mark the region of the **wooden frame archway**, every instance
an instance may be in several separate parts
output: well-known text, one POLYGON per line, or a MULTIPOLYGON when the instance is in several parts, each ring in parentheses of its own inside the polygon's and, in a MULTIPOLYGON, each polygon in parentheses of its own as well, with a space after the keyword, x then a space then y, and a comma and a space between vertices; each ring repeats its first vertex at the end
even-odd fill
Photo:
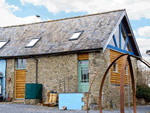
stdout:
MULTIPOLYGON (((120 108, 121 106, 120 111, 122 113, 124 113, 124 77, 125 65, 128 59, 130 70, 131 78, 132 82, 133 98, 133 109, 134 113, 136 113, 136 97, 135 86, 135 82, 134 78, 133 69, 131 61, 131 58, 129 57, 133 57, 139 60, 143 63, 150 68, 150 64, 145 60, 140 57, 135 56, 127 54, 123 54, 121 55, 120 55, 110 64, 105 73, 102 79, 101 86, 100 84, 99 97, 99 107, 100 113, 102 113, 101 100, 101 95, 103 86, 106 76, 109 71, 111 67, 116 61, 122 57, 123 57, 123 60, 121 69, 121 73, 120 88, 120 108)), ((87 98, 87 113, 88 113, 88 105, 89 97, 89 93, 91 89, 91 87, 95 78, 100 70, 105 66, 103 65, 97 72, 95 75, 89 88, 89 90, 87 98)))

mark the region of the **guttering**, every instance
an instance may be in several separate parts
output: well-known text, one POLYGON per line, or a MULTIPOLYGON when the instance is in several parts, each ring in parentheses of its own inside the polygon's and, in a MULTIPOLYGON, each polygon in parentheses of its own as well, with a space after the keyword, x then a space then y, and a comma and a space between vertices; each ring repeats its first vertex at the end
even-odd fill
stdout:
POLYGON ((99 51, 103 49, 102 47, 98 48, 90 49, 76 50, 69 51, 57 52, 49 53, 39 54, 35 54, 23 55, 9 56, 0 56, 0 59, 9 59, 18 57, 19 58, 30 58, 34 56, 38 56, 49 55, 53 56, 57 55, 61 55, 72 54, 85 53, 91 52, 95 52, 99 51))

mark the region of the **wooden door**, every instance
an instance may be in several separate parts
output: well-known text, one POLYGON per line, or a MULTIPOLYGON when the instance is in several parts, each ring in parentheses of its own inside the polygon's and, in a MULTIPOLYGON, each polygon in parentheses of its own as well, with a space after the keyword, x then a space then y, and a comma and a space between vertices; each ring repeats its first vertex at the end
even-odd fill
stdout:
POLYGON ((26 70, 16 70, 15 73, 15 98, 25 98, 25 82, 26 74, 26 70))
POLYGON ((87 60, 81 60, 79 61, 78 76, 78 92, 88 92, 89 88, 89 61, 87 60))

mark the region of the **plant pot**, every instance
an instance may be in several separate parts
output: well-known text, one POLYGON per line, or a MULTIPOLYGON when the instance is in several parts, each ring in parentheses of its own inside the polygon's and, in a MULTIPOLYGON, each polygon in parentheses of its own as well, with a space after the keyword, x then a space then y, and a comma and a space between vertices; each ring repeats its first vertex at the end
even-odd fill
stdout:
POLYGON ((10 79, 8 76, 7 81, 11 81, 11 77, 10 79))

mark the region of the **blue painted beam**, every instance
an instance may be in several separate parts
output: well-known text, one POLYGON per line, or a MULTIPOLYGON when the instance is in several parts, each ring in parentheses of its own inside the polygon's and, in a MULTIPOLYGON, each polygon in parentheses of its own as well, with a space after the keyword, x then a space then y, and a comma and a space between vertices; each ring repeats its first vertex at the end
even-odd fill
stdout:
POLYGON ((113 46, 108 44, 107 47, 108 48, 109 48, 122 53, 129 53, 131 55, 136 55, 134 53, 127 51, 124 50, 113 46))
POLYGON ((125 32, 129 41, 131 48, 133 52, 134 53, 135 53, 134 49, 130 40, 128 36, 128 35, 124 22, 122 21, 123 26, 125 30, 125 32))
POLYGON ((119 48, 121 48, 121 41, 122 43, 121 36, 121 23, 119 26, 119 40, 120 38, 119 43, 119 48))
POLYGON ((118 48, 117 42, 115 36, 116 35, 113 35, 113 39, 116 47, 118 48))
POLYGON ((125 43, 124 50, 125 50, 127 46, 128 40, 128 38, 129 40, 128 35, 125 43))
POLYGON ((124 22, 122 21, 123 26, 125 30, 125 32, 127 36, 128 37, 127 33, 128 35, 124 22))
POLYGON ((129 41, 131 48, 133 52, 134 54, 135 52, 130 39, 129 40, 129 41))

